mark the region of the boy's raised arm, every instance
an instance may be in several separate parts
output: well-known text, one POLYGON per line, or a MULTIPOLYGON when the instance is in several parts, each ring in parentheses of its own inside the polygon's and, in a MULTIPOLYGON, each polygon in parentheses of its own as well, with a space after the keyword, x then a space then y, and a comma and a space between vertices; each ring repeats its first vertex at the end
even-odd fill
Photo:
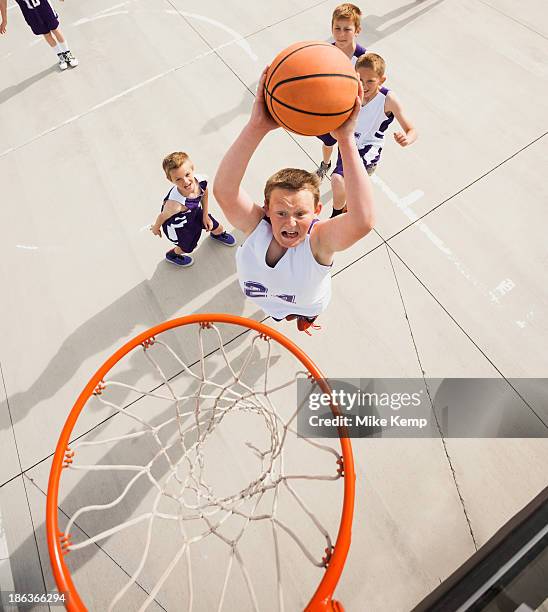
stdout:
POLYGON ((370 232, 374 225, 373 194, 371 183, 358 152, 354 137, 354 128, 361 106, 362 88, 360 83, 358 96, 352 116, 339 128, 332 133, 337 139, 340 153, 343 161, 347 212, 338 216, 318 223, 312 237, 314 243, 313 250, 319 254, 323 260, 329 261, 333 253, 347 249, 370 232))
POLYGON ((262 73, 259 83, 255 100, 249 121, 223 158, 216 173, 213 186, 213 192, 228 221, 236 228, 247 233, 251 232, 257 225, 263 216, 262 208, 256 204, 241 186, 242 179, 253 154, 264 137, 268 132, 278 127, 269 114, 264 99, 264 84, 267 68, 262 73))

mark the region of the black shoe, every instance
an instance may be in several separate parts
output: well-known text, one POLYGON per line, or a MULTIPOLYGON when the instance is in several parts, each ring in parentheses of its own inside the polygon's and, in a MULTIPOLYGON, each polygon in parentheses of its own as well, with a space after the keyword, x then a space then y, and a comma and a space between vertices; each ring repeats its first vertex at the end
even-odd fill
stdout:
POLYGON ((317 168, 316 172, 317 176, 320 178, 320 182, 326 176, 331 167, 331 162, 326 163, 322 161, 319 167, 317 168))

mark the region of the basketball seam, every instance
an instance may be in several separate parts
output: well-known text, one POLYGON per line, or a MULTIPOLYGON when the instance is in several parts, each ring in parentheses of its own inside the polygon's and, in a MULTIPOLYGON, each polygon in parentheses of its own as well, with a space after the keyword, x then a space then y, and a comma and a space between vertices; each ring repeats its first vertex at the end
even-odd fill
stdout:
POLYGON ((267 96, 270 96, 270 104, 272 107, 272 100, 276 101, 279 104, 289 109, 305 114, 317 116, 338 116, 346 113, 353 108, 353 106, 348 109, 339 112, 331 113, 319 113, 311 111, 306 111, 283 102, 273 95, 278 87, 286 83, 319 77, 338 77, 351 79, 357 82, 357 78, 351 76, 338 73, 318 73, 311 75, 304 75, 296 77, 292 77, 278 83, 275 86, 271 92, 265 87, 267 96))
POLYGON ((275 73, 282 64, 284 62, 290 57, 294 54, 303 49, 315 46, 325 46, 332 47, 331 43, 321 42, 314 42, 298 48, 293 51, 280 60, 280 61, 272 71, 268 80, 268 83, 265 83, 264 87, 267 88, 271 80, 275 73))
POLYGON ((298 131, 291 127, 283 121, 274 108, 271 103, 271 114, 275 115, 276 117, 276 121, 280 124, 284 126, 285 128, 291 132, 301 135, 305 136, 309 136, 308 135, 298 131))
POLYGON ((322 113, 304 110, 290 105, 269 94, 271 100, 270 105, 272 108, 272 101, 274 101, 282 106, 291 110, 304 114, 314 116, 319 116, 334 117, 342 115, 351 111, 354 107, 354 105, 345 110, 337 112, 331 113, 322 113))
POLYGON ((285 83, 319 77, 335 77, 346 78, 357 82, 357 77, 345 74, 337 73, 313 73, 315 74, 300 75, 302 76, 291 77, 277 83, 272 90, 272 92, 267 91, 271 96, 277 88, 285 83))

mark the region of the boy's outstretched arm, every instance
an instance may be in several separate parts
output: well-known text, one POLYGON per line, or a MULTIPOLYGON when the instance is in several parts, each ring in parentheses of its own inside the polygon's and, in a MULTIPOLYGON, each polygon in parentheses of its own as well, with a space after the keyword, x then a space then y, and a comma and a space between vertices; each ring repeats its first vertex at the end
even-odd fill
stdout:
POLYGON ((410 145, 416 141, 418 135, 414 126, 405 114, 399 100, 394 96, 393 92, 389 92, 385 105, 385 111, 391 112, 395 117, 399 124, 402 128, 403 132, 399 131, 394 133, 394 138, 399 145, 403 147, 410 145))
POLYGON ((6 32, 7 24, 7 0, 0 0, 0 15, 1 19, 0 28, 0 34, 4 34, 6 32))
POLYGON ((241 187, 242 180, 250 160, 257 147, 268 132, 278 127, 268 112, 264 98, 264 85, 267 68, 262 73, 258 86, 255 100, 249 121, 223 158, 216 173, 213 185, 213 192, 228 221, 236 228, 247 233, 251 232, 264 216, 262 208, 253 202, 250 196, 241 187))
POLYGON ((311 236, 311 246, 317 260, 326 263, 330 263, 334 253, 348 248, 369 233, 374 226, 373 193, 371 183, 357 149, 354 136, 355 124, 361 108, 362 87, 360 83, 358 96, 352 116, 339 128, 333 132, 338 141, 339 150, 343 161, 347 211, 346 213, 317 223, 311 236))

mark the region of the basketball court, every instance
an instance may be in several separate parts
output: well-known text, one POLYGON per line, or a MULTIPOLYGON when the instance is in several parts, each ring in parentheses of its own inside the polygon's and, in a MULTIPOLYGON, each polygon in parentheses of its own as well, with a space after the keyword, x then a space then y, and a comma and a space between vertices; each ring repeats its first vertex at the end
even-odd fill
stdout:
MULTIPOLYGON (((539 0, 530 0, 526 7, 507 0, 392 0, 361 6, 365 16, 358 42, 386 58, 388 87, 397 92, 420 135, 415 145, 404 149, 389 141, 374 179, 377 223, 374 232, 335 259, 332 302, 319 321, 323 328, 309 338, 291 324, 271 321, 240 293, 233 252, 203 238, 191 269, 178 269, 163 260, 169 244, 149 232, 168 187, 160 164, 169 151, 187 150, 199 171, 213 177, 218 163, 246 121, 261 70, 283 48, 298 40, 327 39, 335 1, 283 0, 273 3, 209 2, 198 4, 177 0, 97 0, 91 4, 68 0, 57 5, 62 29, 81 64, 60 74, 45 43, 32 35, 13 2, 8 2, 8 34, 0 38, 0 175, 2 179, 2 331, 0 403, 0 591, 48 592, 55 588, 46 542, 45 521, 46 494, 53 453, 67 414, 90 377, 113 352, 138 333, 169 319, 199 312, 223 312, 265 322, 298 343, 326 376, 337 378, 545 378, 548 330, 546 286, 548 195, 545 178, 548 8, 539 0)), ((351 549, 336 594, 348 611, 405 611, 414 608, 547 486, 548 445, 545 438, 457 439, 375 439, 352 440, 357 479, 351 549)), ((79 551, 74 575, 89 610, 103 610, 135 568, 143 534, 126 531, 79 551)), ((260 201, 266 177, 285 165, 314 170, 321 156, 320 141, 277 131, 269 135, 251 162, 244 187, 260 201)), ((108 497, 123 486, 116 477, 95 474, 72 477, 58 503, 66 520, 89 501, 90 488, 108 497)), ((155 570, 139 579, 125 609, 138 609, 173 555, 171 533, 164 532, 151 552, 155 570)), ((294 576, 287 586, 295 610, 308 601, 298 585, 317 571, 297 549, 282 555, 282 571, 294 576)), ((125 433, 124 426, 98 407, 84 413, 74 432, 84 440, 125 433)), ((230 466, 230 437, 218 440, 219 483, 237 487, 247 466, 230 466)), ((198 593, 207 593, 216 551, 212 546, 193 569, 198 593)), ((179 583, 173 579, 153 601, 150 609, 178 610, 179 583)), ((548 422, 548 409, 542 393, 529 395, 524 385, 520 399, 548 422)), ((306 491, 330 524, 334 519, 323 487, 306 491)), ((147 385, 147 376, 131 358, 121 376, 127 383, 147 385)), ((123 456, 124 444, 113 448, 93 447, 93 459, 101 464, 123 456)), ((192 365, 199 359, 195 341, 183 334, 175 343, 192 365)), ((118 511, 136 517, 151 492, 144 489, 118 511)), ((268 593, 261 580, 276 570, 271 557, 256 578, 258 593, 268 593)), ((332 198, 328 179, 322 182, 323 216, 329 214, 332 198)), ((241 360, 244 338, 231 334, 231 353, 241 360)), ((194 600, 195 611, 218 609, 208 600, 194 600)), ((293 513, 294 528, 308 530, 302 513, 293 513)), ((137 443, 127 444, 136 462, 142 460, 137 443)), ((212 196, 209 210, 227 225, 212 196)), ((259 609, 278 609, 267 594, 259 609)), ((89 524, 76 520, 76 532, 85 532, 89 524)), ((274 364, 285 373, 282 357, 274 364)), ((135 403, 146 411, 146 398, 135 403)), ((253 609, 246 598, 241 609, 253 609)))

